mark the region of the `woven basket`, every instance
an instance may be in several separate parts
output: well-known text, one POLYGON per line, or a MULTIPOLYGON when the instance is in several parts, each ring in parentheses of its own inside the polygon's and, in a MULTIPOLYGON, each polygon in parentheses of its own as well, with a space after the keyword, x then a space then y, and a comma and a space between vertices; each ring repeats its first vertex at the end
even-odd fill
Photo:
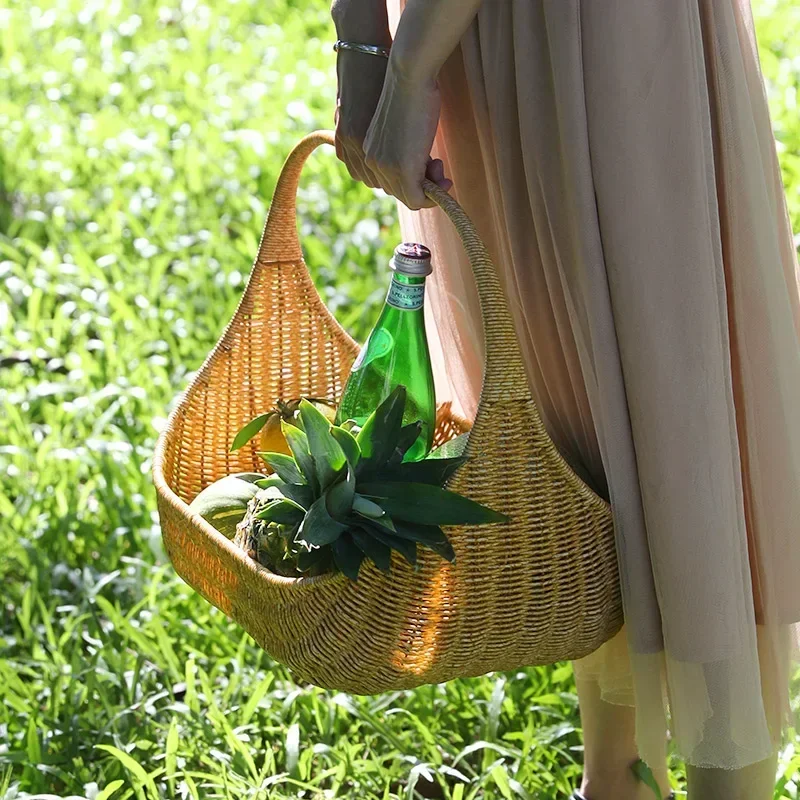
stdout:
MULTIPOLYGON (((453 221, 469 256, 479 288, 486 344, 485 383, 466 453, 472 458, 450 479, 449 488, 508 514, 510 524, 447 528, 457 558, 452 564, 422 547, 418 572, 394 552, 389 576, 365 561, 356 584, 339 573, 295 580, 270 573, 188 509, 187 502, 213 481, 232 472, 265 470, 252 445, 229 453, 232 438, 244 423, 282 399, 304 396, 326 396, 338 400, 359 348, 325 308, 304 264, 296 226, 295 196, 302 164, 318 145, 332 142, 331 133, 319 132, 305 137, 289 155, 279 179, 255 263, 236 313, 170 417, 156 447, 154 475, 165 548, 178 573, 205 598, 242 625, 269 654, 292 669, 296 678, 327 688, 369 694, 586 656, 615 634, 622 625, 622 608, 611 509, 568 467, 546 432, 529 389, 515 330, 494 269, 475 228, 454 199, 428 182, 425 191, 453 221)), ((443 404, 438 413, 437 441, 443 441, 471 426, 443 404)))

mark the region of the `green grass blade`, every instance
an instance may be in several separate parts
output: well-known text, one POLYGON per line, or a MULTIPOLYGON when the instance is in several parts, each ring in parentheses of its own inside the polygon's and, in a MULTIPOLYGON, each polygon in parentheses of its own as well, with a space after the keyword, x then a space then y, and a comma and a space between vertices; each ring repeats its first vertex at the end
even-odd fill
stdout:
POLYGON ((116 794, 118 790, 124 786, 124 781, 120 780, 114 780, 107 785, 96 797, 95 800, 109 800, 116 794))
POLYGON ((173 717, 171 721, 166 741, 165 762, 166 775, 170 787, 170 791, 174 796, 174 778, 177 768, 177 756, 179 744, 179 735, 177 718, 173 717))
POLYGON ((644 783, 653 793, 656 800, 661 800, 662 796, 661 790, 649 766, 643 761, 639 759, 631 766, 631 770, 638 780, 644 783))
POLYGON ((122 765, 133 777, 138 784, 146 788, 149 796, 154 800, 158 800, 159 796, 154 782, 152 778, 131 756, 114 746, 101 744, 96 746, 96 749, 101 750, 108 753, 119 761, 122 765))

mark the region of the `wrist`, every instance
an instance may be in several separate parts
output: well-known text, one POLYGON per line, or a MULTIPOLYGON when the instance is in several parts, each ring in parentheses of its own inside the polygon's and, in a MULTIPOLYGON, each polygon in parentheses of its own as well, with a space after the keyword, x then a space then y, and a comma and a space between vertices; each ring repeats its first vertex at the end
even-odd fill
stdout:
POLYGON ((389 47, 392 42, 385 1, 377 0, 333 0, 331 8, 331 15, 338 38, 342 40, 374 45, 382 47, 389 47))
POLYGON ((395 40, 388 60, 387 77, 391 79, 396 83, 408 87, 422 87, 434 84, 438 71, 438 67, 421 59, 414 48, 405 47, 402 41, 395 40))

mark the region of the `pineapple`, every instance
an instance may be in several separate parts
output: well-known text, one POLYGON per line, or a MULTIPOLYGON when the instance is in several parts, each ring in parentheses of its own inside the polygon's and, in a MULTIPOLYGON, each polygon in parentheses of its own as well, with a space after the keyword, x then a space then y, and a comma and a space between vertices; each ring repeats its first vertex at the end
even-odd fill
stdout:
POLYGON ((259 452, 274 474, 256 483, 260 491, 249 501, 246 514, 237 527, 234 542, 265 567, 280 575, 296 577, 339 570, 355 581, 366 558, 388 573, 393 549, 399 552, 410 564, 416 566, 418 545, 427 547, 451 562, 456 556, 441 526, 506 522, 508 517, 441 487, 466 458, 463 453, 466 436, 461 436, 419 461, 402 460, 419 435, 421 423, 402 425, 406 396, 405 388, 399 385, 360 428, 350 420, 338 427, 312 401, 300 400, 298 407, 302 428, 282 420, 281 429, 291 453, 259 452))

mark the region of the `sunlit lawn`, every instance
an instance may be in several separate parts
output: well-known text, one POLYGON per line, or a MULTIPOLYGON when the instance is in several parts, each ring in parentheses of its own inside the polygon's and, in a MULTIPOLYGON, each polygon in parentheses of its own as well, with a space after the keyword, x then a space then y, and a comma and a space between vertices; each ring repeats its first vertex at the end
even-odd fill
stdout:
MULTIPOLYGON (((581 737, 571 667, 565 664, 370 698, 350 697, 295 684, 245 634, 178 581, 162 550, 150 474, 154 442, 176 395, 187 384, 233 311, 251 263, 280 163, 299 135, 331 124, 335 87, 327 0, 218 0, 158 5, 150 0, 49 0, 37 6, 14 0, 0 9, 0 486, 0 800, 37 795, 97 798, 436 797, 459 798, 562 798, 580 779, 581 737)), ((331 151, 314 154, 304 178, 299 204, 307 259, 329 305, 357 338, 368 330, 383 298, 382 269, 398 236, 393 202, 351 182, 331 151)), ((800 16, 791 2, 759 2, 759 29, 795 229, 800 231, 800 129, 796 95, 800 80, 800 16)), ((800 748, 783 753, 777 798, 799 798, 791 776, 800 769, 800 748)), ((682 767, 674 763, 675 787, 683 786, 682 767)))

